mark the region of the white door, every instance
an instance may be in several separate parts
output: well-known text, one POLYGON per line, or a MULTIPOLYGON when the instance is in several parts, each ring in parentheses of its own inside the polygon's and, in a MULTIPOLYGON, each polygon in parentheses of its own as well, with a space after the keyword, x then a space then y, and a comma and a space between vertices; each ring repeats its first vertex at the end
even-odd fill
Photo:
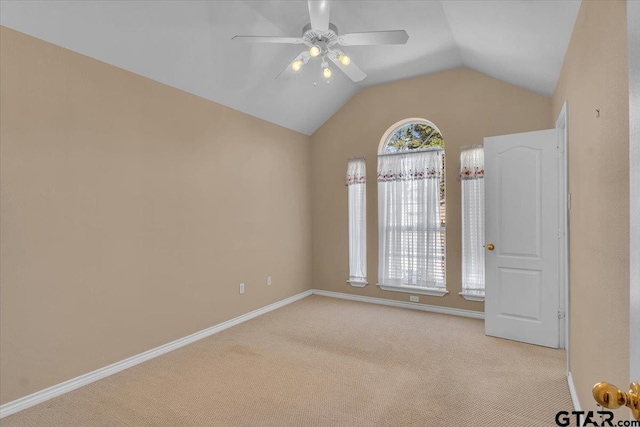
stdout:
POLYGON ((488 335, 556 348, 559 346, 559 228, 558 129, 484 138, 485 166, 485 213, 486 217, 485 236, 486 240, 485 269, 485 330, 488 335))

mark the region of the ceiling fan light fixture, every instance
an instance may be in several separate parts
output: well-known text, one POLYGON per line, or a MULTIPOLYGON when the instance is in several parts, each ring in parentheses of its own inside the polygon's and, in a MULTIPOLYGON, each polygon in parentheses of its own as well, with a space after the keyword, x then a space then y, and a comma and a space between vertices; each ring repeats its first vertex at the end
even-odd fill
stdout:
POLYGON ((321 52, 321 48, 317 45, 314 45, 309 49, 309 53, 311 57, 315 57, 319 56, 321 52))
POLYGON ((331 69, 328 67, 327 67, 323 69, 323 76, 327 79, 329 79, 331 77, 332 73, 331 69))
POLYGON ((338 57, 338 59, 344 66, 348 66, 351 62, 351 60, 349 56, 342 54, 341 53, 338 57))
MULTIPOLYGON (((236 35, 231 39, 242 42, 290 44, 304 46, 302 52, 280 72, 276 78, 285 78, 307 65, 309 60, 314 58, 330 60, 334 65, 352 81, 357 83, 365 79, 366 75, 352 59, 337 46, 369 46, 390 44, 395 45, 403 45, 407 43, 409 36, 405 30, 372 31, 356 33, 339 33, 337 26, 330 21, 330 0, 307 0, 309 16, 309 22, 303 27, 301 36, 294 37, 270 36, 248 36, 236 35)), ((323 75, 328 81, 333 72, 326 66, 322 66, 323 75)))

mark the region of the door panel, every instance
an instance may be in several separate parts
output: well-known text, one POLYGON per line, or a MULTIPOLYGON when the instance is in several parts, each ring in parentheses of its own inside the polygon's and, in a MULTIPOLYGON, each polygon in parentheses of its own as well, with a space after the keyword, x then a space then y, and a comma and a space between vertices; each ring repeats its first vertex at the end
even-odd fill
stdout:
POLYGON ((498 252, 504 256, 519 256, 540 258, 540 190, 539 186, 540 176, 540 154, 538 150, 532 150, 527 147, 512 147, 499 154, 497 158, 499 163, 497 171, 502 176, 498 176, 500 205, 498 215, 501 226, 498 230, 497 243, 498 252), (511 179, 516 176, 520 179, 511 179))
POLYGON ((540 271, 505 268, 499 268, 498 284, 500 296, 500 310, 499 314, 504 317, 510 317, 526 321, 541 322, 541 316, 540 297, 542 284, 540 271))
POLYGON ((554 129, 527 133, 484 138, 485 170, 486 241, 495 244, 495 250, 486 252, 485 263, 486 273, 485 328, 488 335, 557 348, 559 344, 559 323, 558 319, 559 289, 558 264, 559 260, 558 185, 557 153, 558 131, 554 129))

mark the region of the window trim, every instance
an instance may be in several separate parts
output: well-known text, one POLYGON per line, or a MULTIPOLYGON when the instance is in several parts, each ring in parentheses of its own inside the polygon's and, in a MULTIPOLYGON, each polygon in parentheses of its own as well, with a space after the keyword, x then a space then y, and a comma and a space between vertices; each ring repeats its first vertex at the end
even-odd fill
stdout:
POLYGON ((478 291, 478 293, 473 293, 468 291, 464 291, 459 293, 460 296, 469 301, 484 302, 485 298, 484 291, 481 295, 478 291))
POLYGON ((377 286, 386 291, 390 291, 408 293, 415 293, 424 295, 442 297, 448 294, 450 292, 445 288, 424 287, 410 286, 400 286, 390 285, 378 283, 377 286))
POLYGON ((368 281, 364 280, 365 281, 361 281, 349 279, 345 281, 347 282, 347 283, 354 287, 362 288, 368 285, 368 281))

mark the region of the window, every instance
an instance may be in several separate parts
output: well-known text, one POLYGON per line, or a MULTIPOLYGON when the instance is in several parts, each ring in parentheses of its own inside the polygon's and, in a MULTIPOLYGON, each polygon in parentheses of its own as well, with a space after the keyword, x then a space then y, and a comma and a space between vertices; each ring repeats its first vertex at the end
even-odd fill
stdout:
POLYGON ((388 131, 382 139, 378 155, 379 271, 379 286, 385 290, 418 293, 429 295, 443 296, 447 293, 445 271, 445 222, 444 142, 441 132, 433 123, 420 119, 408 119, 397 124, 388 131))
POLYGON ((363 287, 367 285, 366 276, 367 271, 366 256, 366 167, 364 158, 353 158, 348 161, 346 180, 346 186, 348 187, 349 241, 349 278, 347 282, 356 287, 363 287))
POLYGON ((460 157, 459 178, 461 182, 462 210, 462 291, 460 295, 469 300, 483 301, 485 292, 484 235, 485 226, 484 211, 484 155, 482 146, 473 146, 462 149, 460 157))

